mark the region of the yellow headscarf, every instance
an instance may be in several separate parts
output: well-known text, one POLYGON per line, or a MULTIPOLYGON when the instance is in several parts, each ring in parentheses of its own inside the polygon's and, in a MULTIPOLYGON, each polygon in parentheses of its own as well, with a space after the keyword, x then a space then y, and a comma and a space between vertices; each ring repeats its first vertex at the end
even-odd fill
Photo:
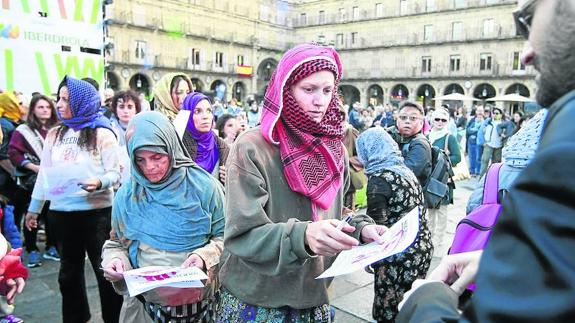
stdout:
MULTIPOLYGON (((175 106, 172 100, 170 86, 173 79, 177 76, 182 76, 190 85, 192 84, 188 76, 182 73, 170 73, 163 76, 158 82, 155 86, 153 91, 154 99, 154 110, 159 112, 167 116, 170 121, 173 121, 181 108, 175 106)), ((193 92, 193 87, 189 90, 193 92)))
POLYGON ((22 115, 18 101, 15 95, 11 92, 0 93, 0 117, 5 117, 13 121, 13 122, 17 122, 21 120, 22 115))

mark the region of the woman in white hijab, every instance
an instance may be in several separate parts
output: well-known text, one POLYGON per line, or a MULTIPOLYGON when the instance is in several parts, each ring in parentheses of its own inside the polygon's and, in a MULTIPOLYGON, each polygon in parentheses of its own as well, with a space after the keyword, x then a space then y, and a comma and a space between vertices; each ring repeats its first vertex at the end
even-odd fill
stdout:
MULTIPOLYGON (((443 108, 439 108, 433 112, 432 119, 432 128, 428 136, 431 145, 442 149, 448 155, 453 168, 461 161, 461 151, 458 143, 456 137, 449 133, 448 125, 450 119, 448 111, 443 108)), ((449 193, 447 197, 437 209, 429 208, 430 229, 434 246, 436 250, 440 250, 443 242, 443 237, 446 230, 447 222, 447 208, 449 204, 453 204, 453 188, 449 185, 449 193)))

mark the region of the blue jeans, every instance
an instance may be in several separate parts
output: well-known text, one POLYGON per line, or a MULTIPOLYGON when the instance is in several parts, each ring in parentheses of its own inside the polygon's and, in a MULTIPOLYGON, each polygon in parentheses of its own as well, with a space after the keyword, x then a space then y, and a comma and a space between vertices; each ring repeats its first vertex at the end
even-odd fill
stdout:
POLYGON ((469 168, 470 174, 472 175, 476 175, 480 173, 481 161, 481 154, 479 153, 480 147, 479 145, 469 143, 468 146, 469 168))

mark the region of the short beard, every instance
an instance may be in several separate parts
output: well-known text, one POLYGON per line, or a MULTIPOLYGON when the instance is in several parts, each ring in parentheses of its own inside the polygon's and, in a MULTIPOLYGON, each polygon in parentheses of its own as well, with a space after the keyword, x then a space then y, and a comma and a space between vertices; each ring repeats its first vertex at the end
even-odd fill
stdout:
POLYGON ((575 89, 575 47, 575 6, 571 4, 571 0, 558 0, 554 12, 554 18, 547 28, 548 33, 540 51, 536 56, 534 63, 534 67, 540 73, 537 79, 538 87, 536 95, 537 102, 544 107, 548 107, 564 95, 575 89))

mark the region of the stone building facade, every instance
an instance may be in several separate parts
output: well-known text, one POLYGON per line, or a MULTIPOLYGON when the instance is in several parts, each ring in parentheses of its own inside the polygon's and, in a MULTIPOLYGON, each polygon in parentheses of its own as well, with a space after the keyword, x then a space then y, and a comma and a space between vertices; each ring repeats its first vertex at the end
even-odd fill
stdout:
POLYGON ((106 7, 112 22, 109 26, 110 41, 114 44, 109 60, 109 76, 112 86, 128 87, 147 92, 165 72, 181 71, 190 75, 198 89, 227 99, 236 98, 242 101, 249 97, 262 98, 267 83, 282 53, 295 44, 312 41, 334 46, 342 56, 344 75, 340 90, 346 103, 360 102, 364 105, 395 104, 407 99, 421 102, 425 105, 437 105, 433 97, 458 92, 482 101, 495 96, 512 93, 533 97, 536 89, 533 69, 522 65, 519 58, 525 41, 516 35, 512 14, 518 2, 514 0, 260 0, 255 1, 223 0, 172 0, 167 1, 131 0, 115 2, 106 7))

